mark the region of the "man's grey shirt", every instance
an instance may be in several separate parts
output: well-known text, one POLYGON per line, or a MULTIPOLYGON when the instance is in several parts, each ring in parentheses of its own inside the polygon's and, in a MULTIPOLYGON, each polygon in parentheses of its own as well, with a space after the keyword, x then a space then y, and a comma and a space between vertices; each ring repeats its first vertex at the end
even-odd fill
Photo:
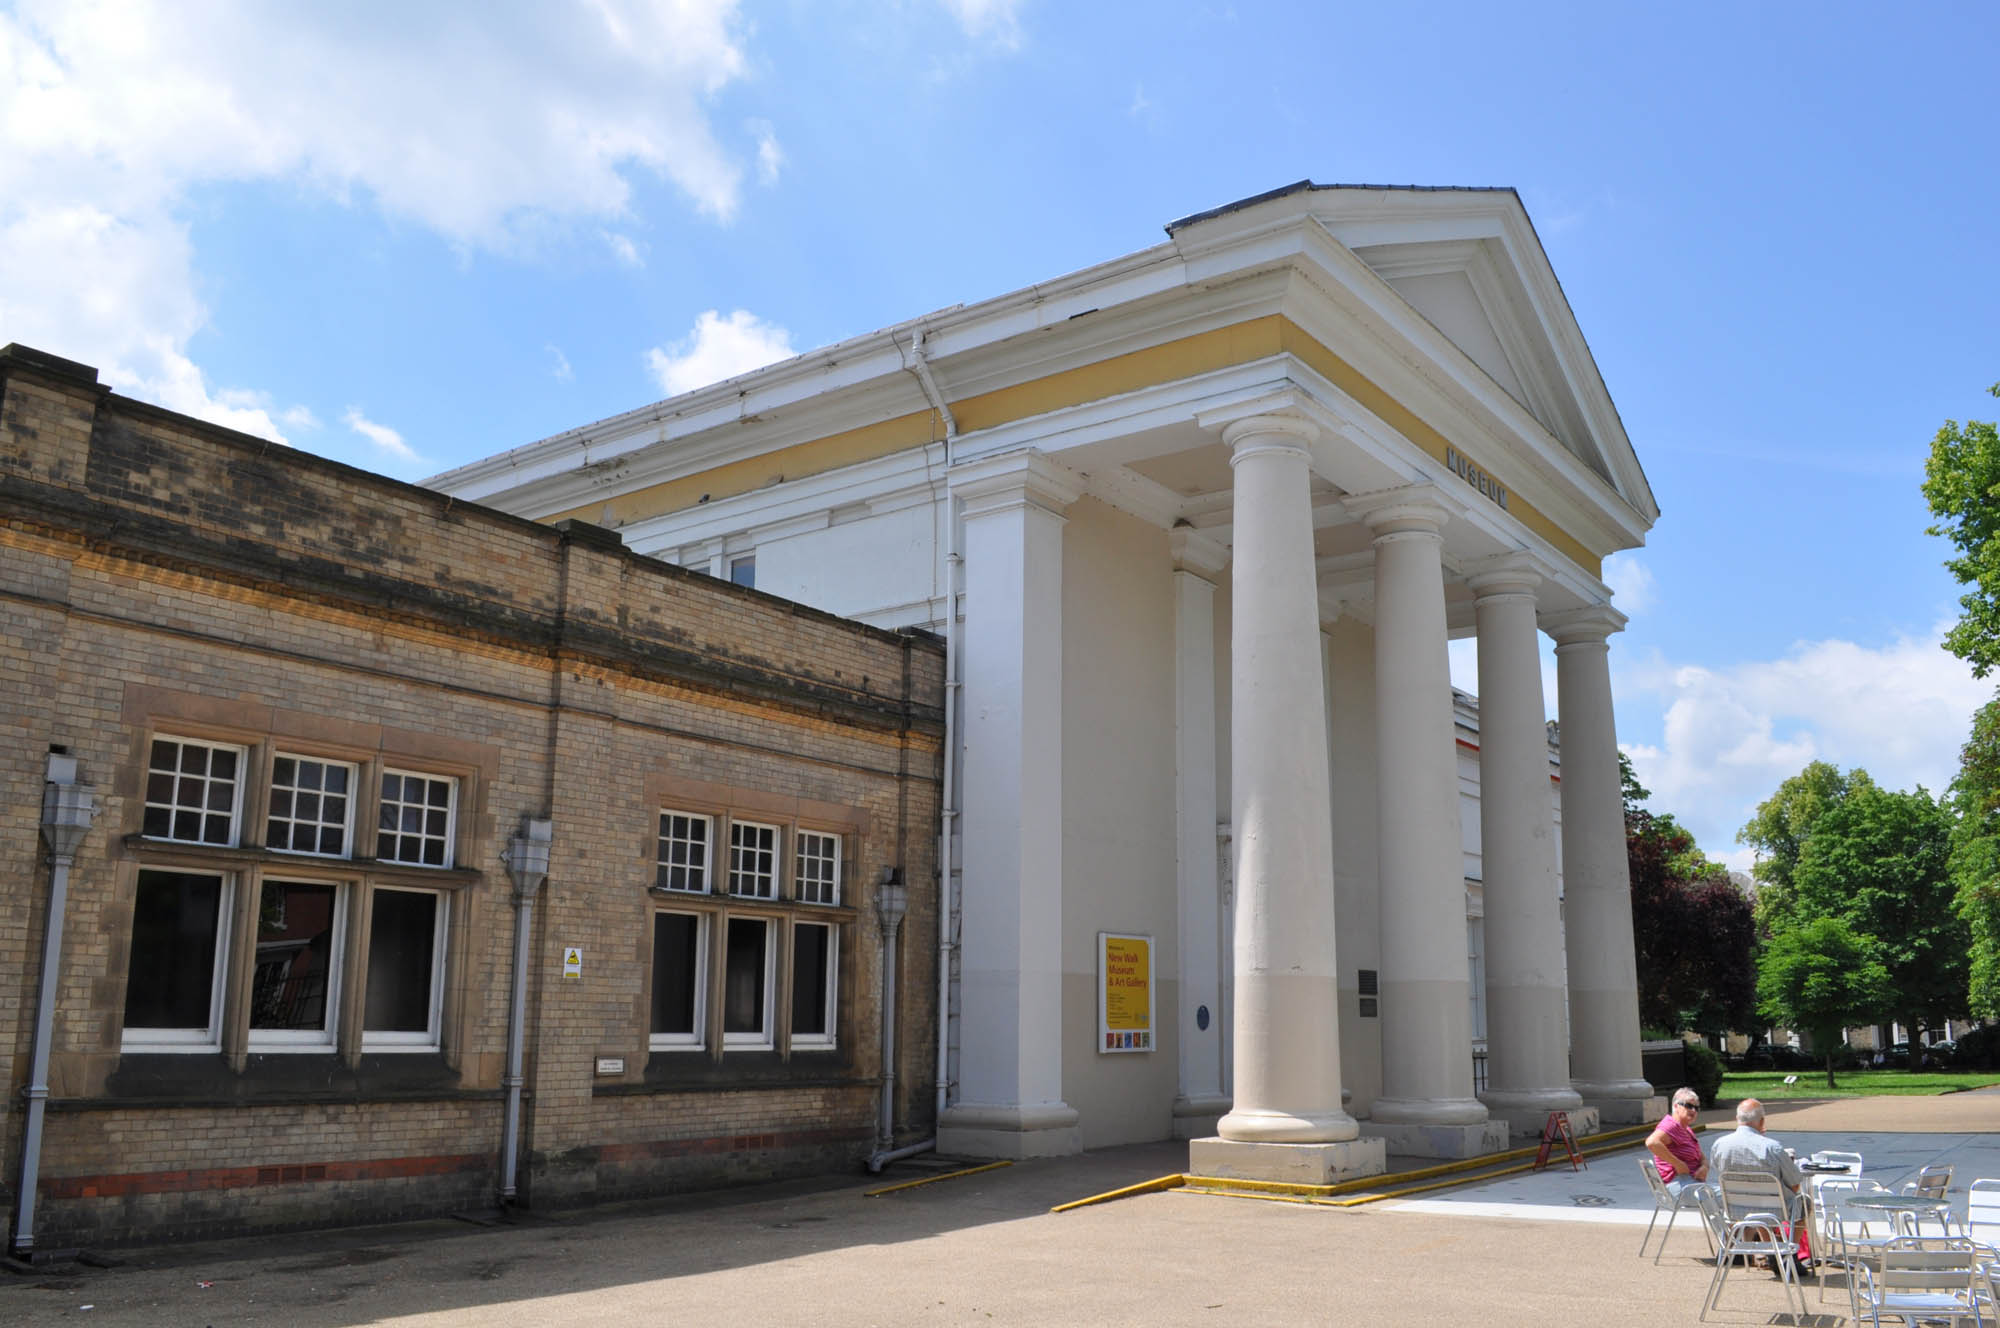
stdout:
POLYGON ((1716 1140, 1710 1148, 1710 1179, 1719 1182, 1724 1171, 1731 1170, 1755 1170, 1775 1174, 1789 1190, 1796 1188, 1802 1183, 1802 1175, 1795 1161, 1787 1155, 1779 1141, 1749 1126, 1739 1124, 1733 1132, 1716 1140))

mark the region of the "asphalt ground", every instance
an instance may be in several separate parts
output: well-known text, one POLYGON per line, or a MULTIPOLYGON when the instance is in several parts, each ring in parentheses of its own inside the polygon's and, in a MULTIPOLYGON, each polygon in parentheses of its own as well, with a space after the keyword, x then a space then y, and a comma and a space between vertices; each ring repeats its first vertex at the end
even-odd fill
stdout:
MULTIPOLYGON (((1680 1326, 1694 1322, 1714 1269, 1702 1233, 1683 1216, 1660 1265, 1636 1256, 1651 1206, 1633 1147, 1593 1158, 1582 1172, 1563 1166, 1350 1209, 1163 1190, 1055 1214, 1051 1207, 1185 1169, 1185 1145, 1148 1144, 1002 1167, 869 1198, 867 1191, 912 1175, 834 1178, 486 1224, 450 1220, 111 1253, 116 1267, 53 1267, 0 1278, 0 1323, 123 1325, 548 1325, 552 1324, 1041 1325, 1427 1324, 1680 1326)), ((1795 1147, 1851 1147, 1867 1156, 1867 1175, 1893 1185, 1928 1160, 1954 1161, 1957 1192, 1975 1175, 2000 1175, 2000 1090, 1932 1097, 1772 1103, 1770 1131, 1795 1147)), ((1790 1323, 1780 1285, 1764 1272, 1734 1272, 1712 1324, 1790 1323)), ((1845 1322, 1845 1296, 1837 1289, 1825 1304, 1808 1288, 1809 1322, 1826 1328, 1845 1322)), ((1712 1129, 1734 1124, 1720 1113, 1703 1117, 1712 1129)))

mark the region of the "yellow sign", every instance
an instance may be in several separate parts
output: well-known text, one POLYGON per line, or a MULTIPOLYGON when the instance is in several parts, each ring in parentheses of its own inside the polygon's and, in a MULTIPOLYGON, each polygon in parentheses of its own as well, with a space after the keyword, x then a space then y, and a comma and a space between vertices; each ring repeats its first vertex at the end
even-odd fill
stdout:
POLYGON ((582 953, 580 947, 569 946, 564 948, 563 961, 563 976, 567 978, 580 976, 582 969, 582 953))
POLYGON ((1152 938, 1146 935, 1099 933, 1100 1023, 1100 1053, 1153 1051, 1154 1047, 1153 990, 1151 979, 1152 938))

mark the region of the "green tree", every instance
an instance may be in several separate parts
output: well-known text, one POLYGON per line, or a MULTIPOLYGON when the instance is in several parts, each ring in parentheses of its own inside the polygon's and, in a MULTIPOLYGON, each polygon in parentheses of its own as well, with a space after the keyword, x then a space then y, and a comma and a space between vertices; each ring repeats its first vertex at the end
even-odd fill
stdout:
MULTIPOLYGON (((1949 419, 1934 437, 1922 489, 1936 522, 1928 532, 1946 537, 1958 553, 1944 564, 1968 591, 1960 600, 1963 617, 1945 636, 1944 647, 1970 663, 1976 676, 1984 678, 2000 660, 2000 431, 1994 423, 1970 420, 1963 425, 1949 419)), ((1988 389, 2000 398, 2000 383, 1988 389)))
POLYGON ((1831 764, 1814 760, 1797 775, 1786 780, 1757 809, 1751 820, 1738 831, 1737 842, 1753 846, 1759 853, 1752 872, 1759 883, 1757 913, 1760 924, 1771 928, 1775 919, 1791 914, 1793 878, 1803 845, 1819 818, 1857 789, 1875 787, 1866 771, 1857 767, 1844 774, 1831 764))
POLYGON ((1815 819, 1800 848, 1791 883, 1791 917, 1799 922, 1832 916, 1873 941, 1889 981, 1888 1007, 1909 1030, 1913 1045, 1920 1045, 1919 1030, 1965 1012, 1968 931, 1955 909, 1950 871, 1950 812, 1920 786, 1912 792, 1884 790, 1870 783, 1857 785, 1815 819))
POLYGON ((1889 977, 1871 939, 1855 931, 1840 917, 1824 916, 1800 920, 1786 919, 1765 942, 1758 963, 1757 994, 1764 1017, 1773 1023, 1806 1030, 1823 1057, 1828 1088, 1836 1087, 1832 1060, 1844 1027, 1871 1021, 1883 1013, 1889 994, 1889 977))
POLYGON ((1629 757, 1625 752, 1619 751, 1618 758, 1621 786, 1626 814, 1638 811, 1651 796, 1650 791, 1639 783, 1629 757))
POLYGON ((1979 1017, 2000 1017, 2000 696, 1975 713, 1970 737, 1961 751, 1961 767, 1949 791, 1956 817, 1952 828, 1950 867, 1957 913, 1969 933, 1968 1012, 1979 1017))

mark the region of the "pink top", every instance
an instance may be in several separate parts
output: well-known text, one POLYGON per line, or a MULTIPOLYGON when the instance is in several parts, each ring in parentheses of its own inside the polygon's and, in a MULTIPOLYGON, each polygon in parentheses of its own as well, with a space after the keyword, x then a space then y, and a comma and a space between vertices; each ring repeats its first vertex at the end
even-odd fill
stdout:
MULTIPOLYGON (((1691 1131, 1671 1114, 1658 1124, 1658 1132, 1663 1135, 1668 1150, 1686 1166, 1690 1175, 1702 1164, 1702 1153, 1699 1143, 1691 1131)), ((1664 1182, 1672 1182, 1680 1175, 1670 1163, 1655 1156, 1653 1160, 1664 1182)))

